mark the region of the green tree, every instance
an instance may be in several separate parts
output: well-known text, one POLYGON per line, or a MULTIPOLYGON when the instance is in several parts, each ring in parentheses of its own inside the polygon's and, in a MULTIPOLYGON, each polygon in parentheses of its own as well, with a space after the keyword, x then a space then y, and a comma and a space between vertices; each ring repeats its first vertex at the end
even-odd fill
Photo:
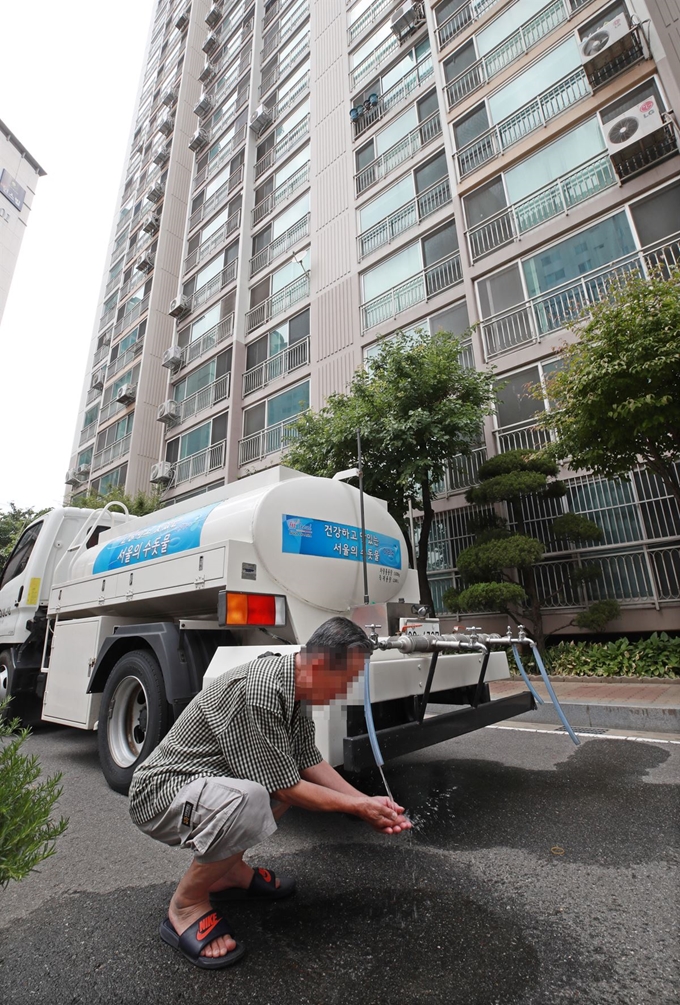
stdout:
POLYGON ((493 374, 481 373, 462 365, 460 341, 447 332, 432 336, 416 333, 383 340, 370 362, 355 373, 346 394, 333 394, 318 414, 307 413, 296 423, 294 438, 286 453, 285 463, 306 473, 328 477, 357 463, 356 430, 361 432, 365 491, 387 500, 389 510, 409 541, 405 515, 410 502, 423 512, 416 563, 421 602, 433 606, 427 574, 428 543, 433 514, 434 486, 443 479, 449 459, 459 453, 467 454, 477 440, 484 416, 491 411, 493 399, 493 374))
POLYGON ((539 420, 542 427, 554 429, 558 438, 552 452, 557 460, 567 461, 572 469, 585 468, 610 479, 623 476, 640 461, 660 477, 680 506, 680 484, 675 466, 680 457, 680 272, 677 268, 668 278, 657 272, 648 280, 635 274, 609 290, 607 299, 591 308, 590 320, 581 320, 573 326, 579 340, 563 349, 564 368, 548 381, 553 410, 539 420))
POLYGON ((38 510, 31 508, 21 509, 11 502, 8 510, 0 510, 0 569, 4 565, 24 527, 43 514, 49 512, 49 508, 38 510))
POLYGON ((122 488, 115 488, 107 493, 91 492, 84 496, 75 498, 71 503, 74 507, 95 509, 101 508, 108 503, 115 501, 123 503, 131 514, 137 516, 142 516, 160 509, 162 501, 159 493, 145 493, 140 490, 134 495, 127 495, 122 488))
MULTIPOLYGON (((530 497, 538 499, 558 498, 564 494, 564 484, 555 478, 560 468, 552 459, 543 454, 522 450, 514 450, 495 456, 481 465, 478 476, 479 484, 470 488, 466 494, 467 501, 489 507, 488 514, 469 523, 469 529, 476 535, 474 544, 459 554, 457 567, 465 585, 462 590, 449 589, 444 595, 444 603, 450 611, 500 611, 517 623, 527 624, 540 649, 544 649, 545 637, 541 606, 549 598, 541 595, 534 567, 543 557, 545 549, 541 541, 526 532, 523 502, 530 497), (506 503, 510 524, 498 516, 493 508, 497 503, 506 503)), ((549 533, 566 548, 602 539, 602 532, 595 523, 577 514, 565 513, 553 519, 549 533)), ((602 601, 594 604, 569 623, 600 631, 619 612, 616 601, 602 601)), ((571 579, 575 583, 598 576, 600 571, 591 565, 575 571, 571 579)))
POLYGON ((7 701, 0 703, 0 889, 6 887, 11 880, 21 880, 42 861, 54 854, 56 840, 66 829, 69 820, 62 817, 58 822, 51 819, 51 812, 62 791, 59 784, 62 777, 60 773, 41 780, 42 770, 36 755, 26 755, 22 749, 29 735, 29 730, 19 728, 19 719, 8 720, 3 717, 8 705, 7 701))

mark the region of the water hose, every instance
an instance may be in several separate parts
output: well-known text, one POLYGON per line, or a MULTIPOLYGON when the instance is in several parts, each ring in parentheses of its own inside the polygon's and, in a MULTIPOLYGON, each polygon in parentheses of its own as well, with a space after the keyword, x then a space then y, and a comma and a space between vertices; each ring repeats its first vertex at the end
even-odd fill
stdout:
POLYGON ((544 704, 544 700, 542 698, 533 686, 523 666, 517 645, 513 643, 512 650, 516 666, 526 685, 538 705, 544 704))
POLYGON ((364 712, 369 740, 374 759, 382 778, 385 789, 389 798, 393 803, 395 802, 388 784, 383 770, 384 760, 382 756, 376 732, 373 718, 370 691, 370 656, 366 656, 364 663, 364 712))
POLYGON ((575 734, 566 717, 561 707, 553 689, 544 665, 538 648, 535 643, 531 642, 530 647, 541 676, 545 685, 554 707, 565 729, 571 738, 575 745, 580 745, 580 741, 575 734))

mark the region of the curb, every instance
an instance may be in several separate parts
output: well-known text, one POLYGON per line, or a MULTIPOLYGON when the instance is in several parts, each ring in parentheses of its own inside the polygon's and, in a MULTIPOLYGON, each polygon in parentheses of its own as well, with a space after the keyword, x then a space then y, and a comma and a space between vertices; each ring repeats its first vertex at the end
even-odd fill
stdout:
MULTIPOLYGON (((571 726, 575 729, 590 727, 680 734, 680 708, 646 705, 623 705, 596 703, 581 703, 559 702, 571 726)), ((516 721, 562 725, 551 702, 547 701, 535 710, 515 717, 516 721)))

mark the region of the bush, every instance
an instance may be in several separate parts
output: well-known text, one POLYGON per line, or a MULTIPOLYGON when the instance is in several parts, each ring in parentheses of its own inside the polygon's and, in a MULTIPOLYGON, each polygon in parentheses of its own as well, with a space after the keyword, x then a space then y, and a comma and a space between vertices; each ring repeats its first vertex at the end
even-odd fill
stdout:
MULTIPOLYGON (((626 637, 607 643, 573 642, 563 642, 548 648, 545 660, 546 669, 550 675, 563 675, 608 677, 612 676, 674 678, 680 677, 680 638, 672 638, 663 633, 654 633, 647 639, 632 643, 626 637)), ((524 664, 529 673, 538 673, 532 657, 528 653, 524 664)))

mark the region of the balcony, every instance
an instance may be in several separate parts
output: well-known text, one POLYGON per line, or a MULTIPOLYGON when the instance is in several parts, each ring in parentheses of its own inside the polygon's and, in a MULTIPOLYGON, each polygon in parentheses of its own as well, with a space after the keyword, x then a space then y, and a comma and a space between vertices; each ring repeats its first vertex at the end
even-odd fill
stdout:
POLYGON ((260 460, 269 455, 278 452, 296 438, 297 434, 294 428, 300 416, 297 415, 289 419, 250 435, 240 440, 238 444, 238 465, 240 466, 260 460))
POLYGON ((252 209, 252 226, 255 226, 279 205, 286 201, 298 189, 309 181, 310 165, 308 161, 302 166, 288 179, 275 189, 252 209))
POLYGON ((190 309, 192 312, 212 298, 215 294, 222 289, 230 282, 235 281, 237 273, 238 259, 234 259, 219 273, 197 290, 192 296, 190 309))
POLYGON ((228 237, 240 226, 241 211, 240 209, 226 220, 224 224, 208 239, 186 257, 184 264, 185 272, 193 268, 212 253, 225 242, 228 237))
POLYGON ((435 112, 390 148, 355 175, 356 194, 359 195, 390 173, 407 160, 415 156, 417 152, 441 134, 442 130, 439 112, 435 112))
POLYGON ((541 450, 551 439, 549 432, 536 426, 534 421, 530 420, 497 429, 494 433, 498 454, 518 449, 523 449, 535 451, 541 450))
POLYGON ((134 270, 129 280, 124 283, 119 292, 119 301, 123 301, 128 294, 132 292, 147 281, 148 276, 138 270, 134 270))
POLYGON ((285 312, 293 306, 308 297, 310 292, 310 275, 305 274, 289 284, 246 313, 246 332, 251 332, 261 325, 268 322, 273 318, 285 312))
POLYGON ((148 294, 133 307, 125 313, 124 317, 115 324, 112 333, 113 337, 120 335, 138 319, 147 309, 149 304, 150 294, 148 294))
POLYGON ((189 222, 189 229, 192 230, 203 220, 219 209, 226 202, 233 191, 242 184, 243 176, 243 166, 240 166, 219 189, 191 214, 189 222))
POLYGON ((280 352, 272 356, 263 363, 244 372, 243 377, 243 389, 242 393, 244 397, 263 388, 273 381, 287 374, 300 367, 308 364, 310 352, 310 340, 307 336, 280 352))
POLYGON ((308 31, 305 36, 290 54, 286 58, 282 63, 275 67, 266 76, 263 76, 259 89, 259 93, 260 97, 264 96, 279 79, 283 79, 289 72, 291 72, 303 56, 309 51, 310 45, 310 35, 308 31))
POLYGON ((375 0, 371 7, 367 10, 349 26, 347 30, 348 44, 351 46, 356 39, 371 25, 375 22, 383 11, 395 1, 393 0, 375 0))
POLYGON ((308 113, 302 121, 301 121, 265 154, 255 165, 255 178, 258 178, 282 157, 295 147, 298 142, 308 135, 310 126, 310 116, 308 113))
POLYGON ((182 348, 182 366, 188 365, 210 351, 218 344, 230 337, 233 332, 234 315, 230 314, 198 338, 182 348))
POLYGON ((610 289, 631 274, 643 276, 651 269, 659 269, 666 274, 680 265, 680 231, 669 240, 624 257, 606 268, 595 270, 571 282, 532 299, 519 306, 484 320, 480 323, 483 339, 486 361, 513 350, 520 345, 539 341, 544 336, 560 330, 568 323, 587 313, 590 305, 607 298, 610 289))
POLYGON ((98 331, 102 331, 115 317, 117 309, 117 305, 115 305, 104 312, 101 317, 99 323, 98 327, 98 331))
POLYGON ((363 258, 392 241, 402 234, 420 223, 443 206, 451 202, 451 191, 448 177, 442 179, 410 201, 358 236, 359 258, 363 258))
POLYGON ((92 368, 96 368, 101 362, 106 360, 108 357, 110 349, 110 343, 107 343, 98 348, 93 357, 92 368))
POLYGON ((250 260, 250 273, 251 277, 266 267, 291 248, 304 237, 308 236, 310 228, 310 213, 295 223, 282 234, 259 252, 250 260))
POLYGON ((177 486, 208 474, 213 471, 224 467, 226 454, 226 441, 221 441, 190 456, 177 461, 174 467, 172 485, 177 486))
POLYGON ((456 156, 460 178, 465 177, 489 161, 499 156, 530 133, 545 126, 554 118, 592 93, 584 70, 579 67, 550 88, 485 132, 457 152, 456 156))
POLYGON ((231 374, 227 373, 182 401, 180 407, 179 424, 201 412, 206 410, 227 399, 230 394, 230 384, 231 374))
POLYGON ((433 73, 433 66, 431 53, 427 53, 413 68, 379 97, 378 104, 372 107, 365 108, 363 113, 354 123, 354 138, 360 136, 371 126, 382 119, 387 113, 407 99, 424 81, 429 80, 433 73))
POLYGON ((391 34, 372 50, 360 64, 352 69, 350 76, 350 86, 352 90, 356 89, 363 80, 375 71, 378 66, 392 53, 400 47, 400 43, 398 39, 395 35, 391 34))
POLYGON ((98 419, 96 419, 81 430, 79 441, 79 446, 82 446, 95 436, 98 423, 98 419))
POLYGON ((282 28, 277 27, 267 34, 263 40, 263 47, 261 51, 261 62, 264 63, 274 51, 290 37, 309 16, 309 5, 307 4, 282 28))
POLYGON ((463 3, 447 20, 437 27, 437 34, 438 46, 440 50, 447 45, 470 24, 495 5, 500 0, 482 0, 473 6, 468 2, 463 3))
POLYGON ((361 306, 362 320, 362 327, 364 331, 393 318, 404 311, 421 302, 425 301, 462 281, 462 272, 459 251, 433 266, 415 275, 365 304, 361 306))
POLYGON ((107 299, 112 292, 118 287, 122 278, 122 267, 116 275, 109 280, 106 286, 104 294, 104 298, 107 299))
POLYGON ((469 455, 458 454, 450 460, 444 481, 444 491, 449 492, 454 492, 475 484, 478 479, 478 473, 481 466, 487 459, 487 453, 485 445, 471 450, 469 455))
POLYGON ((218 139, 248 102, 248 92, 247 88, 238 93, 234 105, 227 114, 223 116, 212 126, 208 132, 208 144, 218 139))
POLYGON ((120 372, 124 369, 135 359, 140 355, 143 349, 144 341, 143 337, 135 342, 126 350, 110 363, 107 370, 107 381, 114 375, 120 372))
POLYGON ((96 471, 106 466, 115 460, 129 454, 132 433, 128 433, 127 435, 94 454, 92 465, 92 472, 96 471))
POLYGON ((279 98, 275 105, 270 109, 272 119, 272 123, 277 121, 286 112, 295 105, 300 97, 309 90, 310 76, 309 70, 292 88, 279 98))
POLYGON ((517 203, 501 211, 467 232, 468 241, 472 262, 476 261, 500 247, 517 240, 526 232, 556 217, 567 213, 573 207, 618 184, 608 153, 599 155, 517 203))
POLYGON ((99 421, 101 424, 107 421, 112 417, 117 414, 124 411, 128 406, 113 399, 107 405, 103 406, 100 412, 99 421))
POLYGON ((193 183, 193 190, 194 192, 206 181, 215 175, 227 162, 234 154, 246 137, 247 127, 245 123, 237 129, 231 139, 219 152, 212 160, 207 163, 203 169, 196 174, 193 183))

